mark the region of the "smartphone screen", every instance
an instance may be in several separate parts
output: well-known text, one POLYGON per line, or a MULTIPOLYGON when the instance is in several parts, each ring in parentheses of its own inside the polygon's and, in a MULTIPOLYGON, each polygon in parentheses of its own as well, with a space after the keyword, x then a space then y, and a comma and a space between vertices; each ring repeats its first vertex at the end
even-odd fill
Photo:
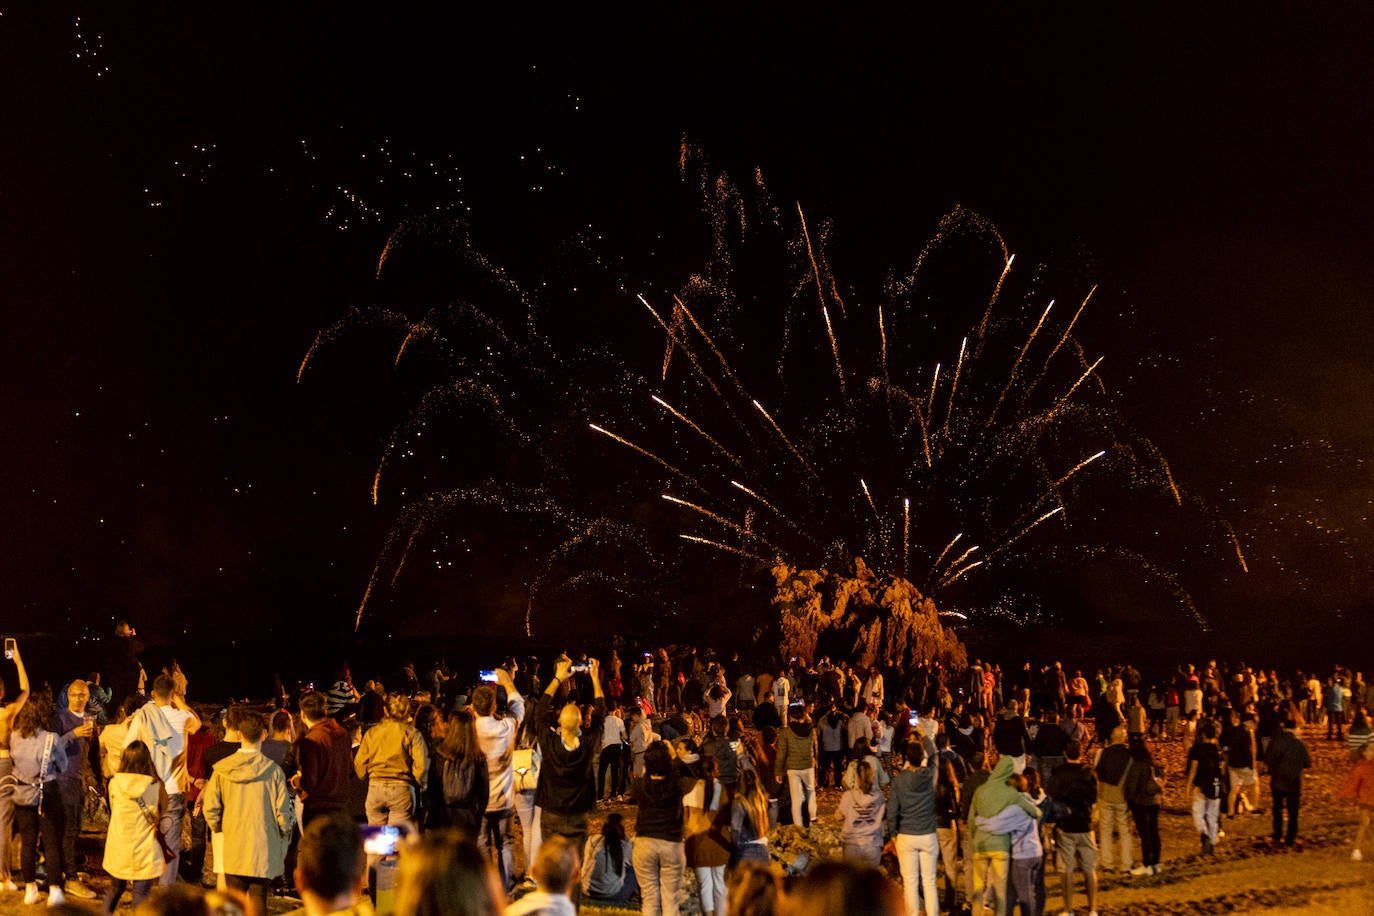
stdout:
POLYGON ((16 648, 16 640, 13 638, 5 638, 4 645, 5 655, 6 659, 13 659, 16 648))
POLYGON ((912 728, 917 727, 919 722, 919 716, 917 712, 913 711, 909 713, 909 723, 912 728))
POLYGON ((484 682, 492 683, 496 683, 498 680, 494 669, 490 670, 483 670, 479 672, 480 679, 484 682))
POLYGON ((401 836, 401 831, 399 827, 393 825, 369 826, 361 827, 364 843, 364 852, 369 855, 386 856, 395 855, 399 847, 401 836))

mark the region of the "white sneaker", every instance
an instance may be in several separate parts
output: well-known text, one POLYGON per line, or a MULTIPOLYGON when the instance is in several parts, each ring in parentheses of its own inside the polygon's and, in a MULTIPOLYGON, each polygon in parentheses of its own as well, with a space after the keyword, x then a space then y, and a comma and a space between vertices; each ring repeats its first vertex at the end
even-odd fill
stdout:
POLYGON ((1357 862, 1362 861, 1363 856, 1361 850, 1357 848, 1352 851, 1351 857, 1352 861, 1356 861, 1357 862))
POLYGON ((39 899, 39 892, 36 883, 30 883, 26 885, 24 901, 26 905, 36 904, 39 899))
POLYGON ((66 901, 62 888, 56 885, 52 885, 49 889, 48 902, 48 907, 64 905, 66 901))
POLYGON ((17 891, 18 887, 12 879, 6 879, 3 883, 2 889, 9 892, 17 891))
POLYGON ((1137 877, 1153 874, 1153 870, 1150 866, 1142 865, 1130 870, 1130 875, 1137 877))
POLYGON ((95 899, 97 896, 96 892, 88 887, 79 880, 68 880, 65 885, 64 890, 66 894, 79 899, 95 899))

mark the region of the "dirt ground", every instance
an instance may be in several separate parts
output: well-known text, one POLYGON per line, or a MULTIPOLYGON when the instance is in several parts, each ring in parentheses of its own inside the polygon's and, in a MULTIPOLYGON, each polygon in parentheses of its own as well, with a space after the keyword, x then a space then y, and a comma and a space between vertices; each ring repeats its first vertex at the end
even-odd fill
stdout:
MULTIPOLYGON (((1161 875, 1137 878, 1122 874, 1100 874, 1098 909, 1101 916, 1153 916, 1157 914, 1226 914, 1251 912, 1374 916, 1374 849, 1366 849, 1366 860, 1356 864, 1350 857, 1356 822, 1354 805, 1334 800, 1333 795, 1350 766, 1344 743, 1326 742, 1314 727, 1302 732, 1315 762, 1305 779, 1297 848, 1271 847, 1268 779, 1261 777, 1261 814, 1224 819, 1225 836, 1212 857, 1202 857, 1183 781, 1183 754, 1179 742, 1159 742, 1154 750, 1167 768, 1168 780, 1160 819, 1164 868, 1161 875)), ((1047 914, 1062 912, 1061 876, 1051 867, 1047 872, 1047 914)), ((0 892, 0 916, 16 916, 33 910, 22 905, 22 893, 0 892)), ((823 789, 820 796, 821 824, 834 822, 839 792, 823 789)), ((621 811, 632 826, 634 807, 617 805, 598 808, 595 825, 612 811, 621 811)), ((99 837, 83 837, 82 850, 98 860, 99 837)), ((1081 878, 1075 892, 1075 913, 1088 913, 1081 878)), ((295 900, 273 900, 273 914, 298 907, 295 900)), ((103 893, 107 884, 98 869, 93 869, 92 885, 103 893)), ((98 901, 68 901, 98 913, 98 901)), ((127 895, 121 911, 128 912, 127 895)))

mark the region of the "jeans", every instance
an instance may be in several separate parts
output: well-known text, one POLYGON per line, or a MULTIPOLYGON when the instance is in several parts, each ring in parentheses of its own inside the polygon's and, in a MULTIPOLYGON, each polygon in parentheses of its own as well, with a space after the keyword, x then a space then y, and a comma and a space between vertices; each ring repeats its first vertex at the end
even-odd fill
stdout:
POLYGON ((993 899, 995 913, 999 916, 1008 916, 1008 892, 1009 852, 974 852, 972 865, 973 877, 973 916, 982 916, 986 909, 985 898, 990 893, 993 899))
POLYGON ((1022 916, 1042 916, 1045 906, 1044 857, 1039 857, 1011 860, 1011 880, 1015 898, 1022 916))
MULTIPOLYGON (((946 883, 952 894, 958 885, 959 832, 957 822, 952 822, 950 827, 938 827, 936 832, 946 883)), ((954 899, 951 895, 951 905, 954 899)))
POLYGON ((540 822, 540 812, 534 801, 534 790, 518 791, 514 792, 515 810, 522 828, 522 844, 525 857, 525 870, 527 873, 533 863, 535 855, 542 841, 540 822))
POLYGON ((81 787, 77 785, 74 792, 70 788, 62 794, 63 822, 62 845, 62 858, 66 871, 71 878, 75 879, 77 875, 76 843, 81 830, 83 813, 80 795, 81 787), (71 794, 76 796, 75 802, 69 800, 71 794))
POLYGON ((1124 801, 1112 801, 1100 800, 1098 805, 1099 815, 1099 861, 1103 869, 1110 870, 1115 867, 1114 853, 1116 846, 1113 837, 1114 832, 1120 835, 1121 868, 1127 870, 1132 867, 1134 855, 1130 823, 1128 817, 1128 807, 1124 801))
MULTIPOLYGON (((10 857, 10 840, 14 831, 15 817, 15 807, 11 796, 0 797, 0 882, 11 880, 10 857)), ((7 756, 0 759, 0 777, 9 776, 13 771, 13 759, 7 756)))
POLYGON ((64 814, 56 781, 50 781, 44 785, 41 812, 39 806, 14 805, 15 821, 22 842, 21 857, 21 873, 23 882, 27 884, 36 882, 38 837, 41 831, 45 853, 47 879, 50 885, 61 887, 65 884, 65 874, 62 856, 62 839, 64 814))
POLYGON ((1131 811, 1141 841, 1143 866, 1159 865, 1161 853, 1161 842, 1158 823, 1159 807, 1155 805, 1132 805, 1131 811))
POLYGON ((640 884, 642 904, 640 912, 646 916, 679 916, 678 897, 682 885, 685 866, 684 843, 649 837, 635 837, 632 860, 636 876, 640 884))
POLYGON ((1219 827, 1220 799, 1208 799, 1200 792, 1194 789, 1192 796, 1192 811, 1195 828, 1201 835, 1205 835, 1210 843, 1216 843, 1219 827))
POLYGON ((478 845, 484 857, 489 861, 495 856, 498 872, 502 886, 509 895, 515 884, 513 857, 511 819, 512 809, 503 809, 495 811, 489 810, 485 813, 482 825, 477 834, 478 845))
POLYGON ((183 851, 180 859, 182 879, 197 885, 201 884, 205 864, 208 839, 208 826, 202 813, 193 813, 191 820, 191 846, 183 851))
POLYGON ((607 783, 606 778, 608 768, 611 772, 611 795, 618 796, 624 793, 624 765, 622 749, 622 745, 616 744, 611 746, 603 748, 600 753, 600 761, 598 765, 597 792, 597 799, 603 798, 606 793, 607 783))
POLYGON ((845 860, 877 868, 881 860, 882 842, 880 837, 876 842, 858 843, 844 842, 842 855, 845 860))
POLYGON ((168 796, 168 803, 159 822, 159 829, 168 848, 177 852, 177 856, 166 863, 162 876, 158 880, 159 887, 170 887, 174 885, 178 877, 181 845, 183 832, 183 821, 185 813, 185 794, 178 793, 168 796))
POLYGON ((819 779, 821 787, 833 786, 840 787, 843 773, 845 752, 841 750, 837 751, 829 751, 821 750, 820 755, 820 774, 819 779))
POLYGON ((590 894, 584 894, 582 901, 590 905, 599 905, 615 907, 628 905, 639 890, 638 884, 634 868, 631 863, 627 863, 624 880, 621 890, 616 894, 608 896, 598 896, 590 894))
POLYGON ((727 897, 725 881, 725 866, 712 866, 708 867, 696 867, 695 871, 698 879, 701 908, 704 913, 713 913, 726 916, 727 904, 727 897))
POLYGON ((156 882, 156 879, 143 879, 128 881, 124 879, 112 877, 109 891, 105 899, 102 912, 108 915, 114 913, 125 890, 132 884, 132 907, 136 909, 142 901, 147 898, 156 882))
POLYGON ((939 908, 936 875, 939 851, 936 833, 918 835, 898 834, 895 840, 896 855, 899 864, 907 913, 912 916, 920 912, 920 897, 924 897, 924 909, 927 916, 938 916, 939 908))
POLYGON ((415 822, 418 804, 416 789, 407 782, 399 780, 386 780, 374 779, 369 782, 365 805, 366 814, 369 825, 392 825, 404 823, 411 824, 415 822))
POLYGON ((815 790, 815 772, 814 767, 802 770, 788 770, 787 774, 790 793, 792 818, 795 825, 808 827, 817 815, 817 800, 815 790), (803 801, 807 804, 803 810, 803 801), (803 813, 805 809, 805 820, 803 813))
POLYGON ((1281 839, 1291 846, 1296 840, 1298 829, 1298 814, 1300 803, 1300 792, 1296 790, 1292 791, 1272 790, 1272 810, 1273 830, 1272 837, 1276 842, 1281 839), (1288 816, 1286 834, 1284 830, 1284 811, 1286 807, 1288 816))

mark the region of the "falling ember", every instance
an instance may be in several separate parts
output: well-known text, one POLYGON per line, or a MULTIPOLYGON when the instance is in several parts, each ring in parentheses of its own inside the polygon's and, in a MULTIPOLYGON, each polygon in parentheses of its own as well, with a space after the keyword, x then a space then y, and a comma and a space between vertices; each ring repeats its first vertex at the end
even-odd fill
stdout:
POLYGON ((678 536, 685 540, 710 546, 734 554, 761 562, 768 562, 765 558, 726 544, 700 537, 684 534, 678 536))
POLYGON ((608 437, 626 446, 652 460, 673 474, 685 480, 699 489, 704 489, 694 478, 667 462, 658 456, 634 443, 598 425, 588 423, 591 429, 608 437))
POLYGON ((881 517, 877 509, 870 491, 865 481, 861 477, 860 481, 864 494, 873 512, 876 519, 881 523, 881 517))
POLYGON ((781 440, 812 477, 816 477, 816 473, 808 461, 786 435, 779 425, 768 412, 757 400, 752 400, 753 406, 766 418, 781 440))
POLYGON ((357 610, 355 618, 355 633, 359 630, 362 618, 375 585, 380 567, 380 558, 376 563, 370 577, 360 604, 357 610))
POLYGON ((903 503, 904 528, 903 529, 903 574, 907 576, 909 567, 910 543, 910 498, 904 498, 903 503))
POLYGON ((401 224, 388 236, 381 253, 376 268, 374 279, 379 279, 383 268, 394 245, 405 224, 401 224))
POLYGON ((653 401, 661 406, 708 441, 713 446, 732 462, 738 466, 742 463, 715 439, 703 430, 697 424, 657 396, 651 396, 653 401))
MULTIPOLYGON (((1161 453, 1158 457, 1169 487, 1178 505, 1182 506, 1181 494, 1172 475, 1170 467, 1161 453)), ((1241 559, 1242 567, 1245 567, 1245 563, 1243 557, 1241 559)), ((1237 543, 1237 549, 1239 553, 1239 546, 1237 543)), ((1234 531, 1232 535, 1234 540, 1234 531)))

